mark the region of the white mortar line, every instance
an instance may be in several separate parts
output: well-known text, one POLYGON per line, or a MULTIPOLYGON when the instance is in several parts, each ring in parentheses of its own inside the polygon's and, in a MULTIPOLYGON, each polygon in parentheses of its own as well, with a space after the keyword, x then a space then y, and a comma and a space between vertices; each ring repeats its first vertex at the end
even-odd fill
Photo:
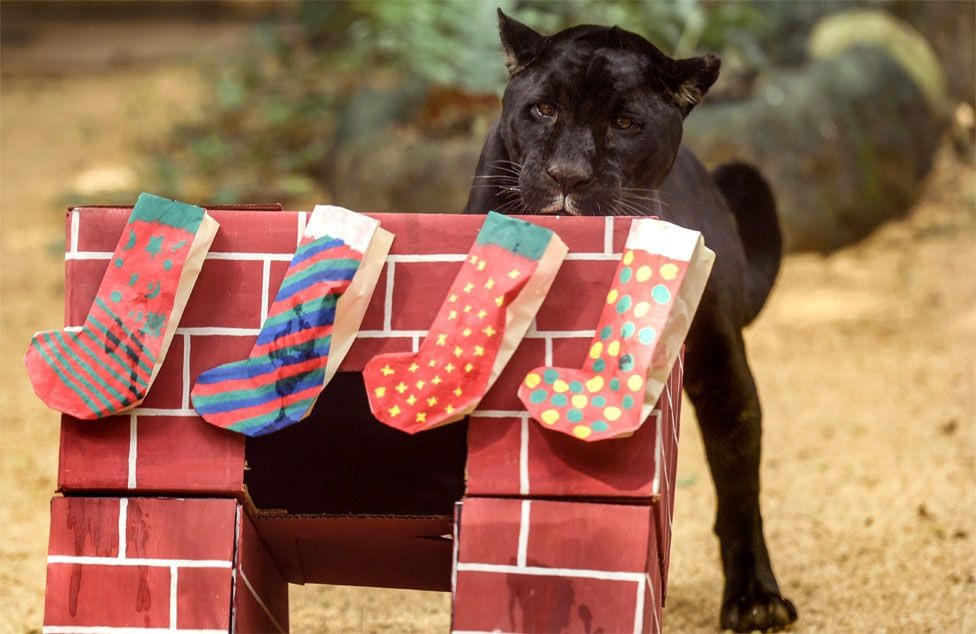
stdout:
POLYGON ((357 333, 357 338, 392 338, 396 337, 403 338, 407 338, 426 337, 430 331, 424 330, 399 330, 395 331, 383 330, 362 330, 357 333))
POLYGON ((65 253, 65 260, 108 260, 112 257, 113 253, 109 252, 100 252, 76 251, 74 252, 69 252, 65 253))
MULTIPOLYGON (((185 409, 149 408, 134 408, 128 411, 134 416, 198 416, 196 410, 191 408, 185 409)), ((131 435, 134 431, 134 423, 130 431, 130 466, 134 467, 135 461, 135 439, 131 435)))
POLYGON ((585 338, 590 339, 595 336, 595 330, 585 330, 557 331, 549 330, 543 331, 537 330, 533 332, 527 332, 524 338, 585 338))
POLYGON ((297 212, 297 234, 296 247, 300 244, 304 236, 307 220, 307 212, 297 212))
POLYGON ((192 568, 232 568, 232 562, 224 560, 192 560, 137 558, 129 558, 121 559, 116 557, 50 555, 47 559, 48 564, 72 564, 118 566, 170 567, 174 566, 192 568))
POLYGON ((474 563, 462 562, 457 565, 459 571, 525 575, 532 576, 543 576, 581 578, 615 581, 640 582, 643 578, 643 573, 616 571, 608 571, 584 569, 558 568, 552 568, 537 566, 529 566, 521 567, 513 565, 474 563))
POLYGON ((273 623, 279 633, 283 634, 287 631, 278 621, 264 602, 257 593, 245 574, 242 565, 239 569, 240 576, 245 585, 271 622, 273 623))
POLYGON ((411 351, 415 353, 418 352, 420 343, 420 337, 416 335, 412 337, 412 341, 411 346, 412 350, 411 351))
POLYGON ((185 327, 176 329, 176 334, 199 336, 257 336, 260 332, 260 328, 237 328, 215 327, 185 327))
POLYGON ((260 324, 263 325, 267 318, 269 310, 269 300, 270 268, 271 261, 267 259, 263 261, 262 272, 262 284, 261 289, 262 293, 261 300, 261 311, 260 324))
POLYGON ((655 474, 652 483, 652 492, 655 494, 661 494, 661 480, 663 456, 662 444, 663 440, 662 432, 663 422, 663 417, 660 410, 654 410, 651 415, 656 417, 655 425, 656 429, 655 466, 655 474))
POLYGON ((78 252, 79 227, 80 223, 80 215, 78 211, 71 211, 70 230, 70 235, 69 252, 73 254, 78 252))
POLYGON ((118 552, 117 557, 120 559, 125 559, 127 546, 126 541, 127 510, 128 498, 120 498, 120 504, 118 526, 118 552))
POLYGON ((181 407, 184 409, 190 409, 190 394, 191 390, 190 381, 190 368, 191 340, 190 336, 183 335, 183 360, 182 377, 183 389, 181 401, 181 407))
POLYGON ((225 260, 248 261, 279 261, 290 262, 294 257, 294 253, 251 253, 229 252, 209 252, 205 259, 208 260, 225 260))
POLYGON ((570 253, 565 257, 565 261, 615 261, 620 259, 620 253, 570 253))
POLYGON ((652 605, 651 609, 651 613, 653 621, 653 626, 651 630, 651 634, 660 634, 661 630, 661 625, 658 620, 656 596, 652 582, 648 573, 645 575, 648 592, 650 592, 652 605))
POLYGON ((637 595, 635 603, 634 630, 634 634, 643 634, 643 612, 645 600, 645 582, 646 575, 642 575, 638 583, 637 595))
POLYGON ((519 418, 526 416, 526 412, 522 410, 475 410, 469 415, 472 417, 495 418, 519 418))
POLYGON ((170 630, 175 631, 177 630, 177 598, 178 576, 178 568, 175 566, 170 566, 170 594, 169 617, 170 630))
POLYGON ((75 332, 73 333, 81 332, 84 328, 84 326, 67 326, 62 329, 65 332, 75 332))
POLYGON ((527 414, 523 413, 520 422, 520 442, 519 465, 519 477, 520 495, 527 496, 530 491, 529 468, 529 452, 528 448, 529 438, 529 418, 527 414))
MULTIPOLYGON (((237 580, 238 576, 236 573, 239 569, 241 564, 241 534, 242 506, 238 504, 235 511, 234 538, 232 553, 232 558, 236 566, 236 570, 231 570, 231 606, 237 606, 237 600, 239 588, 237 580)), ((230 610, 229 628, 229 632, 237 633, 237 611, 235 607, 230 610)))
MULTIPOLYGON (((42 634, 161 634, 174 631, 166 627, 114 627, 102 625, 46 625, 41 628, 42 634)), ((227 634, 227 630, 192 630, 184 629, 179 631, 183 634, 227 634)))
MULTIPOLYGON (((457 583, 457 566, 459 558, 459 530, 460 518, 457 509, 457 502, 454 507, 454 511, 456 519, 453 523, 452 530, 453 537, 452 544, 452 565, 451 576, 452 614, 454 607, 454 598, 456 597, 457 583)), ((463 514, 463 502, 461 514, 463 514)))
POLYGON ((604 224, 604 254, 610 254, 613 252, 613 221, 612 217, 605 217, 604 224))
POLYGON ((527 550, 530 526, 531 501, 524 498, 521 502, 521 510, 517 550, 517 558, 516 565, 521 568, 527 567, 527 550))
POLYGON ((384 299, 384 312, 383 325, 384 330, 388 332, 392 330, 392 316, 393 292, 395 269, 395 263, 391 261, 386 264, 387 269, 386 274, 386 285, 384 299))
POLYGON ((466 254, 399 254, 395 255, 390 255, 385 258, 388 263, 403 262, 407 263, 412 262, 463 262, 467 258, 466 254))
POLYGON ((544 365, 550 367, 553 365, 553 342, 552 337, 545 337, 544 358, 544 365))
POLYGON ((136 478, 137 450, 138 441, 137 428, 137 415, 131 412, 130 417, 129 442, 129 451, 127 463, 128 472, 127 477, 127 489, 135 489, 137 485, 136 478))

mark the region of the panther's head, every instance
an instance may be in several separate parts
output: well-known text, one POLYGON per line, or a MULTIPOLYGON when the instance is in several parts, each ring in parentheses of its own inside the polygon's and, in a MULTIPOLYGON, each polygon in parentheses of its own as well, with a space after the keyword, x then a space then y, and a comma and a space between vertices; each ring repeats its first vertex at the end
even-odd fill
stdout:
POLYGON ((680 146, 683 120, 718 77, 720 59, 714 55, 682 60, 671 59, 642 37, 615 27, 577 26, 547 37, 499 11, 500 32, 510 79, 504 94, 499 130, 510 162, 489 166, 497 185, 504 186, 513 198, 513 213, 595 215, 628 214, 649 208, 645 202, 670 171, 680 146))

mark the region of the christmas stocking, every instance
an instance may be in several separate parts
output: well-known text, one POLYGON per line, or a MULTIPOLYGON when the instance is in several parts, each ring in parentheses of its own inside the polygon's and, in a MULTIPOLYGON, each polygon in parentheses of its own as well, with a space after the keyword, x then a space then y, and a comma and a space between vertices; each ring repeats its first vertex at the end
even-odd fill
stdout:
POLYGON ((94 419, 116 414, 137 405, 143 401, 163 361, 191 290, 218 228, 217 224, 202 208, 143 193, 139 197, 106 271, 89 314, 80 332, 49 331, 35 334, 25 357, 25 362, 34 391, 49 407, 81 419, 94 419))
POLYGON ((634 219, 622 258, 615 275, 583 369, 539 367, 528 374, 519 389, 518 395, 531 415, 546 427, 589 441, 625 436, 639 428, 655 404, 686 336, 709 274, 715 255, 704 246, 700 233, 654 219, 634 219))
POLYGON ((524 221, 492 212, 488 216, 418 352, 380 355, 369 361, 363 372, 372 412, 383 423, 411 434, 461 419, 473 410, 500 373, 524 335, 543 300, 567 251, 567 247, 552 231, 524 221))
POLYGON ((305 418, 351 346, 363 318, 393 239, 393 235, 380 228, 378 221, 339 207, 317 206, 309 219, 305 232, 283 280, 249 358, 210 369, 199 376, 191 393, 194 408, 209 423, 250 436, 264 435, 289 426, 305 418))

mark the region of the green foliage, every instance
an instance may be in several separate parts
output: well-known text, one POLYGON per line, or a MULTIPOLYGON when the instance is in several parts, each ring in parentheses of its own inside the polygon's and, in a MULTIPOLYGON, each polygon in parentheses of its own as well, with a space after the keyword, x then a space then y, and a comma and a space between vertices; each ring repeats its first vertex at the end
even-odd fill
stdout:
POLYGON ((487 116, 483 98, 474 105, 462 95, 500 95, 506 79, 497 34, 496 7, 545 33, 582 23, 616 24, 644 35, 667 53, 687 57, 702 48, 726 53, 729 46, 741 51, 742 59, 762 60, 755 43, 769 23, 754 3, 739 1, 717 3, 701 0, 607 2, 596 0, 501 0, 497 3, 474 0, 408 1, 398 0, 354 0, 347 2, 304 2, 291 14, 259 28, 251 51, 237 60, 212 65, 205 70, 209 104, 198 120, 176 127, 167 146, 154 149, 154 179, 163 193, 187 199, 221 203, 276 200, 285 203, 327 202, 333 157, 350 143, 364 143, 395 130, 418 130, 422 134, 434 134, 445 119, 451 122, 450 132, 469 130, 487 116), (430 116, 432 94, 441 94, 437 117, 430 116), (453 116, 444 118, 444 93, 453 116))

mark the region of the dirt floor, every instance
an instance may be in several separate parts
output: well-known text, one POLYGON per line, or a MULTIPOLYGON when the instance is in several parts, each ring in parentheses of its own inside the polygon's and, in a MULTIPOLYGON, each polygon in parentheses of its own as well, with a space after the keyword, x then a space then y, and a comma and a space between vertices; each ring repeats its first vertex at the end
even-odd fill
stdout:
MULTIPOLYGON (((763 504, 768 538, 781 585, 801 611, 795 632, 976 632, 976 213, 976 179, 973 168, 944 151, 922 198, 906 219, 886 225, 862 243, 829 256, 790 255, 769 306, 747 335, 766 414, 763 504)), ((143 143, 162 134, 173 118, 200 106, 193 59, 184 53, 201 37, 228 50, 243 44, 242 30, 160 26, 119 38, 106 31, 46 30, 30 43, 4 41, 0 113, 0 461, 0 633, 41 631, 49 502, 55 488, 59 418, 33 397, 20 360, 33 331, 61 327, 64 192, 137 177, 130 172, 143 143), (77 49, 100 42, 88 55, 77 49), (144 49, 145 41, 169 43, 144 49)), ((711 527, 713 492, 692 414, 686 411, 682 430, 667 628, 671 632, 715 632, 721 579, 711 527)), ((340 587, 291 588, 293 632, 438 632, 449 627, 449 595, 340 587)))

